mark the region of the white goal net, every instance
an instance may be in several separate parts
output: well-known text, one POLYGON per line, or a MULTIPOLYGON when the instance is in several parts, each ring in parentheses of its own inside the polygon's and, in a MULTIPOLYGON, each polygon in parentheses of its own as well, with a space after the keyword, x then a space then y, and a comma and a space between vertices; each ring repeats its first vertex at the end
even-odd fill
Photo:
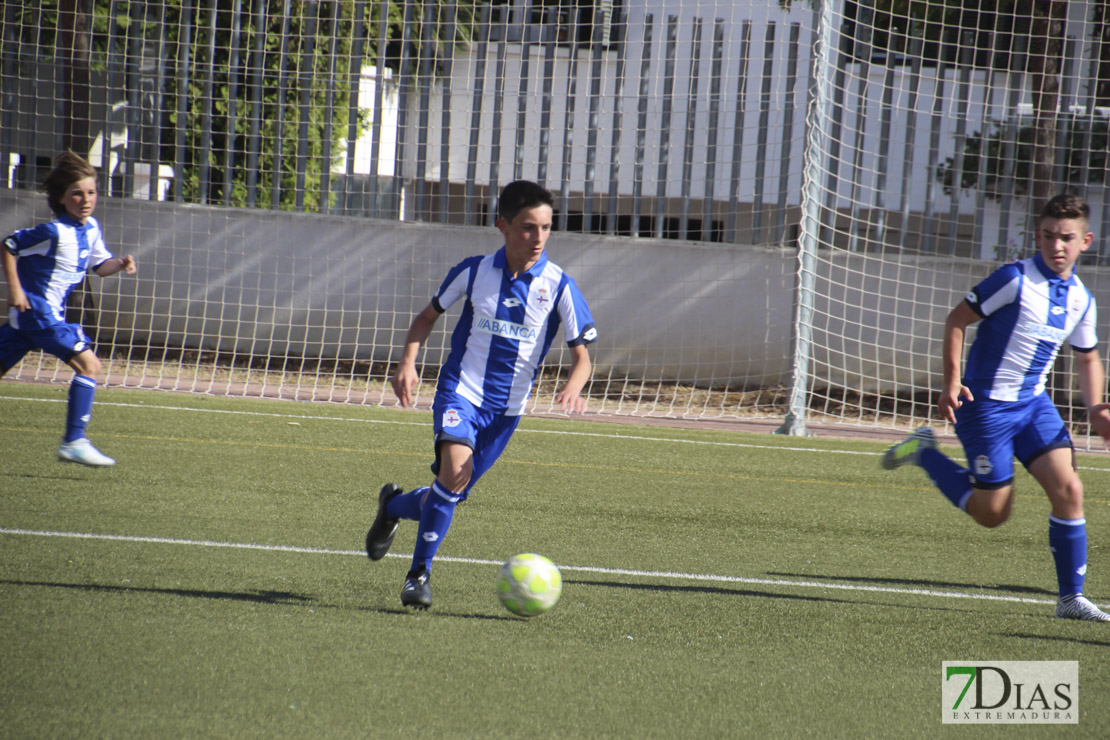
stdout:
MULTIPOLYGON (((138 277, 89 278, 69 309, 94 337, 112 385, 354 403, 394 403, 386 381, 409 323, 457 259, 500 246, 491 218, 499 189, 513 179, 536 179, 557 196, 551 257, 575 276, 593 308, 600 334, 589 392, 592 413, 703 419, 772 418, 794 433, 815 422, 898 427, 928 420, 939 388, 940 329, 947 311, 998 263, 1032 254, 1031 216, 1048 196, 1068 189, 1091 202, 1096 243, 1080 263, 1080 275, 1108 306, 1110 285, 1103 277, 1110 64, 1104 3, 1022 2, 999 3, 730 0, 507 0, 503 2, 323 0, 45 0, 39 3, 4 2, 0 60, 0 230, 5 234, 51 217, 37 188, 56 154, 68 148, 86 156, 99 170, 101 199, 97 214, 113 253, 136 255, 138 277)), ((69 372, 50 358, 31 353, 7 378, 68 381, 69 372)), ((549 410, 567 357, 553 350, 535 395, 535 410, 549 410)), ((1053 376, 1052 393, 1082 423, 1066 356, 1053 376)), ((447 350, 448 315, 420 357, 424 373, 432 379, 447 350)))

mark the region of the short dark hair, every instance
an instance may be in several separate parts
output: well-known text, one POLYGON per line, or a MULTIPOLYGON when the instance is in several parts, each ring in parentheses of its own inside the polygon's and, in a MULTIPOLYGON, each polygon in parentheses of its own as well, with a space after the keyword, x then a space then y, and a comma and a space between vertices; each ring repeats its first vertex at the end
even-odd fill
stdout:
POLYGON ((535 182, 524 180, 516 180, 505 186, 500 195, 497 205, 497 217, 511 222, 519 212, 525 209, 545 205, 554 209, 555 200, 552 193, 535 182))
POLYGON ((1064 193, 1050 199, 1045 205, 1041 213, 1041 218, 1068 219, 1080 219, 1084 221, 1089 221, 1090 215, 1090 207, 1084 199, 1078 196, 1064 193))
POLYGON ((66 211, 62 201, 67 191, 73 184, 90 177, 96 178, 97 172, 89 162, 71 150, 67 150, 56 158, 53 167, 44 180, 41 190, 46 193, 49 206, 54 213, 61 214, 66 211))

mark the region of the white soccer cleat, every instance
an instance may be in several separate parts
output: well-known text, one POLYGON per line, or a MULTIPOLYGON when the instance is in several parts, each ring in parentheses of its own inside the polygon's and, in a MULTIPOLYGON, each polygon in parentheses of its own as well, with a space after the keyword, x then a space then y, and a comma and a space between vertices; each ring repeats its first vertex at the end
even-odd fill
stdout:
POLYGON ((881 463, 883 468, 890 470, 909 464, 918 464, 918 452, 923 449, 936 449, 936 442, 934 434, 930 427, 923 427, 914 431, 901 442, 891 447, 884 453, 881 463))
POLYGON ((1081 594, 1069 599, 1060 599, 1057 604, 1056 611, 1056 616, 1060 618, 1081 620, 1085 621, 1110 622, 1110 614, 1102 611, 1093 603, 1081 594))
POLYGON ((87 438, 81 438, 70 442, 63 442, 58 449, 58 458, 62 461, 72 462, 92 467, 107 467, 115 464, 115 460, 103 454, 92 445, 87 438))

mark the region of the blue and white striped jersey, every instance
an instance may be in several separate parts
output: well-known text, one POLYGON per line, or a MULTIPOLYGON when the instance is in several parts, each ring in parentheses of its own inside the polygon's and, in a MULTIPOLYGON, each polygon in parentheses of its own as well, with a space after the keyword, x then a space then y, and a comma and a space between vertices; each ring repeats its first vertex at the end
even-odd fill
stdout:
POLYGON ((1097 344, 1095 299, 1074 273, 1065 281, 1047 266, 1039 255, 1001 267, 973 288, 966 298, 967 303, 983 317, 968 355, 963 382, 977 398, 982 396, 1001 401, 1025 401, 1044 392, 1047 375, 1063 343, 1067 340, 1075 350, 1086 352, 1094 350, 1097 344))
POLYGON ((435 309, 442 312, 461 299, 466 299, 452 336, 450 354, 439 375, 437 390, 457 393, 481 408, 514 416, 523 414, 541 364, 562 322, 564 339, 572 346, 596 341, 597 335, 590 309, 573 279, 543 254, 535 265, 514 280, 506 270, 505 251, 503 247, 494 254, 468 258, 451 269, 433 299, 435 309))
POLYGON ((24 330, 40 329, 64 321, 64 307, 67 298, 88 272, 112 257, 105 245, 98 222, 90 216, 84 225, 64 214, 52 221, 17 231, 4 240, 4 247, 19 258, 16 263, 18 277, 31 305, 31 310, 20 314, 13 308, 8 314, 13 328, 24 330))

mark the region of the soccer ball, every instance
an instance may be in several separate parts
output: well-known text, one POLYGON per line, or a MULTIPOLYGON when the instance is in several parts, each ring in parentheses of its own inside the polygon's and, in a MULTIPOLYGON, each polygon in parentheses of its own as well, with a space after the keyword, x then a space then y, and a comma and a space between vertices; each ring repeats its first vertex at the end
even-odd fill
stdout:
POLYGON ((530 553, 515 555, 504 563, 500 570, 497 585, 498 596, 505 607, 515 614, 527 617, 537 616, 550 610, 557 602, 561 595, 562 583, 560 571, 552 561, 541 555, 530 553))

